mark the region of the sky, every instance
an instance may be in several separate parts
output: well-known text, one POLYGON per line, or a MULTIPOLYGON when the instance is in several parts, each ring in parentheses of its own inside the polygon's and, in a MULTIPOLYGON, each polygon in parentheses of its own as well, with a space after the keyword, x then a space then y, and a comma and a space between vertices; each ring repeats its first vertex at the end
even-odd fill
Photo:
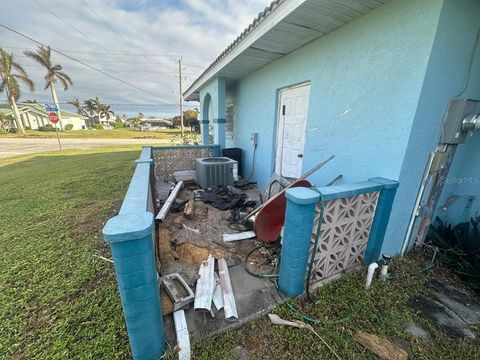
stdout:
MULTIPOLYGON (((170 117, 179 114, 179 92, 178 59, 182 59, 185 89, 239 34, 271 0, 80 0, 1 0, 0 23, 39 42, 117 78, 117 80, 54 52, 53 62, 61 65, 66 73, 72 78, 74 86, 66 92, 58 85, 58 94, 60 105, 63 109, 74 110, 67 102, 75 98, 82 100, 98 96, 102 102, 110 104, 115 113, 121 116, 141 112, 148 116, 170 117)), ((22 65, 36 85, 36 90, 32 94, 23 86, 21 101, 35 99, 40 103, 51 102, 50 90, 45 90, 45 70, 23 54, 24 49, 35 50, 38 44, 0 26, 0 47, 13 54, 15 60, 22 65)), ((186 103, 187 108, 197 106, 199 103, 186 103)), ((2 92, 0 101, 6 101, 6 96, 2 92)))

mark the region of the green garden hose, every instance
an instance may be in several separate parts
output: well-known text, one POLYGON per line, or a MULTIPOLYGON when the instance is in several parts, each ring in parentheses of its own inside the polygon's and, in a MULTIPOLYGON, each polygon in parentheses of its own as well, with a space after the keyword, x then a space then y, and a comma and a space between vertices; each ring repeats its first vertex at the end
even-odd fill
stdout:
MULTIPOLYGON (((323 194, 316 188, 312 187, 311 189, 318 193, 320 197, 320 213, 318 225, 313 248, 311 253, 306 281, 306 291, 308 299, 313 303, 315 302, 314 296, 311 292, 310 285, 314 261, 316 252, 320 238, 322 222, 323 222, 324 208, 323 194)), ((252 253, 263 247, 268 247, 264 244, 263 244, 252 249, 246 256, 244 262, 244 268, 247 273, 255 277, 261 278, 278 279, 279 275, 278 273, 272 274, 262 274, 256 273, 252 271, 248 268, 248 260, 252 253)), ((275 245, 277 254, 280 258, 280 254, 278 254, 278 249, 279 239, 275 243, 275 245)), ((291 308, 291 304, 287 303, 291 308)))

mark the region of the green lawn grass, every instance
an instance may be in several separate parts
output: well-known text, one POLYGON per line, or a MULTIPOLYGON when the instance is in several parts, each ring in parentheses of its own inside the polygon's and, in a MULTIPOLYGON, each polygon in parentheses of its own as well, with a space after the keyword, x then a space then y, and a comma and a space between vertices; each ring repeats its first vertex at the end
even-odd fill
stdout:
MULTIPOLYGON (((112 129, 110 130, 80 130, 59 132, 59 136, 62 138, 88 138, 107 139, 111 138, 116 139, 164 139, 169 140, 180 136, 180 129, 164 129, 156 131, 147 131, 143 132, 129 129, 112 129)), ((0 136, 7 137, 56 137, 55 132, 46 132, 34 130, 27 130, 25 135, 19 133, 15 134, 0 132, 0 136)), ((187 130, 185 134, 190 134, 187 130)))
POLYGON ((138 158, 138 149, 98 149, 86 151, 70 151, 1 160, 0 165, 0 359, 116 359, 129 357, 129 347, 112 264, 95 256, 111 257, 109 250, 104 244, 100 232, 106 219, 113 216, 125 192, 134 167, 134 159, 138 158))

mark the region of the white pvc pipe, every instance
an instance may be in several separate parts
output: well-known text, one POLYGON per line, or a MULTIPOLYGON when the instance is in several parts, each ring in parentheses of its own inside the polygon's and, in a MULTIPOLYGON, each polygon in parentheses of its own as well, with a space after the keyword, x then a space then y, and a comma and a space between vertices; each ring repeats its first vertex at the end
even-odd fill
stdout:
POLYGON ((386 281, 388 276, 388 265, 384 264, 381 267, 381 271, 380 273, 382 280, 386 281))
POLYGON ((372 262, 368 267, 367 277, 366 282, 365 288, 368 289, 371 285, 373 278, 375 272, 378 267, 379 266, 377 262, 372 262))

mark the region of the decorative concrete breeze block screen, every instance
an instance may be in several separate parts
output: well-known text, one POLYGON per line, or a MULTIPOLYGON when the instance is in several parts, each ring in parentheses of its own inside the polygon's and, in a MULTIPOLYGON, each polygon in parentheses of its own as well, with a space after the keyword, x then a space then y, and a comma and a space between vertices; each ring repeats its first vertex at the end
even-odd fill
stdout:
POLYGON ((177 147, 179 148, 153 149, 153 153, 155 177, 161 176, 168 181, 173 181, 173 172, 184 170, 191 170, 195 169, 195 159, 198 158, 211 157, 214 149, 202 147, 194 148, 191 147, 187 148, 177 147))
MULTIPOLYGON (((361 264, 364 256, 377 203, 379 196, 379 192, 377 191, 332 200, 325 202, 324 214, 320 237, 314 261, 314 269, 312 275, 312 283, 327 279, 331 277, 361 264)), ((320 205, 318 204, 315 211, 314 225, 312 233, 310 255, 312 250, 316 235, 320 213, 320 205)))

